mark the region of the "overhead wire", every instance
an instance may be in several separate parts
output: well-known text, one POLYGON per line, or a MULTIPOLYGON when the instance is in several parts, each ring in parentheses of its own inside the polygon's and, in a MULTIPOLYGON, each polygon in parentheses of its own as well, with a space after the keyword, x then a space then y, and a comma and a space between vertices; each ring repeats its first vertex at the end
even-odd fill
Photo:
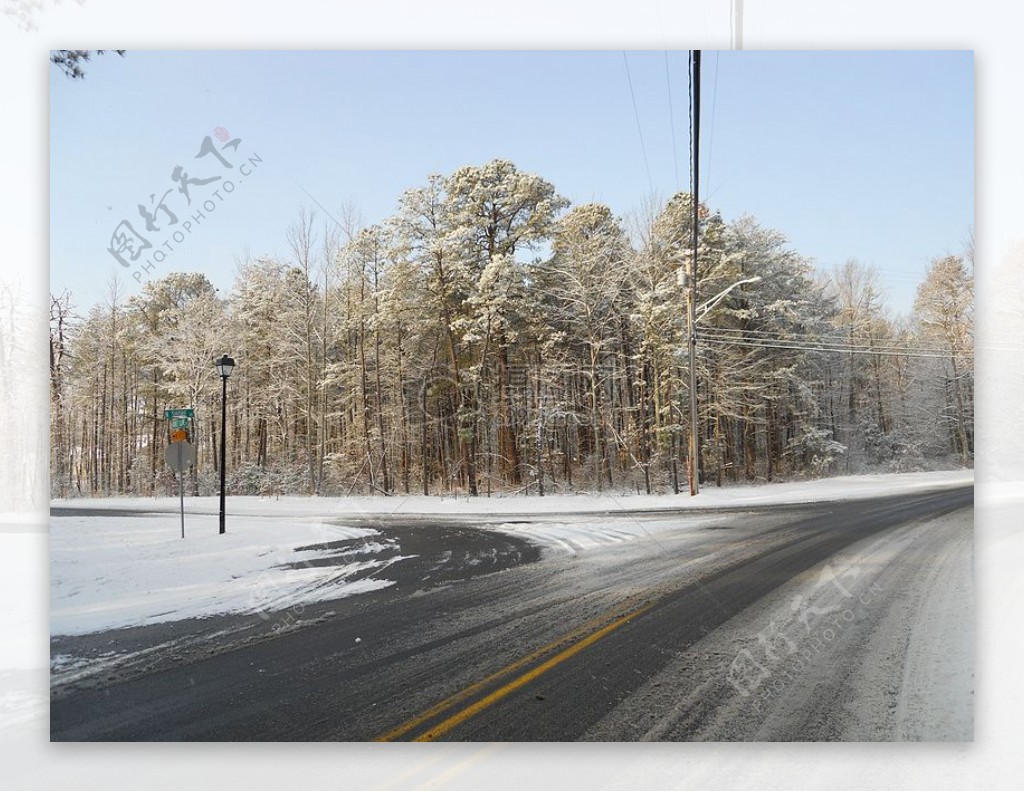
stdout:
MULTIPOLYGON (((843 354, 862 354, 903 357, 951 359, 955 356, 948 352, 921 352, 911 349, 907 350, 876 348, 849 347, 824 343, 820 345, 813 345, 809 343, 787 343, 780 341, 769 342, 765 340, 750 340, 715 337, 701 333, 700 337, 702 341, 709 344, 737 346, 753 348, 817 352, 843 354)), ((963 351, 959 356, 973 358, 973 352, 963 351)))
POLYGON ((628 60, 625 50, 622 50, 622 55, 631 96, 638 133, 646 172, 652 196, 655 192, 654 188, 640 120, 636 98, 629 67, 628 60))
POLYGON ((838 327, 822 333, 818 333, 811 331, 787 331, 784 335, 777 331, 707 326, 703 332, 729 334, 762 336, 772 339, 781 338, 787 341, 789 336, 817 340, 826 337, 834 336, 843 339, 865 341, 872 344, 882 339, 875 335, 851 334, 838 327))
MULTIPOLYGON (((744 346, 754 348, 779 349, 848 354, 864 354, 928 358, 950 359, 952 355, 948 350, 931 347, 912 347, 896 344, 877 345, 875 337, 856 334, 852 335, 839 330, 824 336, 811 333, 798 333, 783 337, 770 331, 745 330, 737 328, 712 328, 708 329, 698 329, 697 334, 700 339, 712 344, 744 346), (832 340, 839 336, 844 340, 832 340)), ((693 53, 691 49, 688 73, 688 86, 689 104, 688 116, 690 147, 689 165, 691 177, 694 173, 693 152, 693 53)), ((713 137, 716 112, 720 52, 716 52, 715 78, 713 92, 711 125, 709 133, 707 170, 709 174, 713 147, 713 137)), ((912 281, 913 277, 902 273, 895 277, 894 272, 877 269, 880 275, 887 275, 894 280, 902 276, 912 281)), ((673 143, 675 139, 674 128, 674 118, 671 114, 671 94, 670 90, 670 116, 673 126, 673 143)), ((670 83, 667 53, 665 57, 667 79, 670 83)), ((957 353, 967 357, 973 357, 973 351, 957 353)), ((730 33, 732 37, 732 19, 730 15, 730 33)), ((678 163, 676 176, 678 185, 678 163)))
POLYGON ((894 343, 888 342, 877 336, 848 335, 840 329, 825 333, 803 332, 796 331, 783 334, 778 332, 739 329, 735 328, 703 327, 700 332, 725 338, 739 338, 743 340, 755 340, 795 342, 826 343, 833 345, 843 345, 861 348, 926 349, 944 351, 945 347, 920 347, 898 342, 894 343), (744 339, 749 335, 754 337, 750 339, 744 339))
POLYGON ((720 52, 716 50, 715 57, 715 75, 712 100, 712 108, 710 126, 708 134, 708 153, 705 180, 710 190, 711 186, 710 171, 710 167, 712 160, 717 98, 717 91, 719 68, 719 60, 720 52))
MULTIPOLYGON (((850 334, 840 329, 827 333, 822 333, 791 331, 786 332, 720 327, 705 327, 699 331, 704 336, 714 335, 724 340, 736 339, 758 341, 806 342, 812 344, 825 343, 831 346, 841 345, 861 349, 870 349, 887 348, 897 350, 946 352, 944 348, 911 346, 904 343, 887 343, 880 346, 875 345, 881 340, 878 336, 850 334), (866 342, 859 344, 852 341, 866 342)), ((997 352, 1024 352, 1024 344, 1015 344, 1007 342, 999 342, 991 343, 972 341, 971 348, 997 352)))
POLYGON ((673 95, 669 64, 668 51, 664 50, 664 57, 670 120, 670 125, 676 190, 678 193, 680 186, 678 163, 678 158, 674 120, 674 114, 673 95))

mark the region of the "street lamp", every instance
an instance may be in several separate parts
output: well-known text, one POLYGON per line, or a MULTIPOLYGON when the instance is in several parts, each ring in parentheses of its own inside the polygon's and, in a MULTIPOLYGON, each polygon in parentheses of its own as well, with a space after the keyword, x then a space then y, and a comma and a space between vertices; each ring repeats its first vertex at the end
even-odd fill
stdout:
POLYGON ((226 396, 227 380, 236 364, 232 358, 225 354, 215 362, 215 366, 222 379, 222 410, 220 456, 220 497, 219 520, 219 534, 225 534, 225 485, 226 463, 226 396))
POLYGON ((754 276, 736 282, 720 292, 714 297, 704 303, 697 309, 701 313, 696 318, 695 323, 699 323, 700 320, 726 296, 735 288, 743 284, 756 283, 762 280, 760 276, 754 276))

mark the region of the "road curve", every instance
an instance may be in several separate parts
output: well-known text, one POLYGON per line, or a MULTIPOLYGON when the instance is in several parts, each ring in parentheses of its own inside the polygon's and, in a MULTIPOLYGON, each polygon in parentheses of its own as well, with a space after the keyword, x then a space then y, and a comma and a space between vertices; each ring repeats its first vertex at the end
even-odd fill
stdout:
MULTIPOLYGON (((489 569, 456 561, 481 556, 494 537, 469 526, 422 521, 386 527, 402 542, 419 542, 420 556, 448 558, 449 570, 422 562, 398 587, 315 607, 294 630, 220 630, 228 636, 127 673, 78 685, 55 685, 51 703, 51 737, 55 740, 448 740, 920 739, 929 736, 906 708, 941 715, 942 706, 907 668, 929 671, 930 654, 913 648, 938 630, 914 639, 911 627, 928 604, 911 572, 933 563, 935 553, 958 559, 966 546, 963 516, 973 507, 972 487, 895 498, 759 509, 725 515, 714 531, 666 533, 586 558, 556 557, 541 559, 519 544, 497 542, 508 551, 489 569), (864 666, 891 653, 886 679, 903 679, 895 708, 905 710, 885 728, 863 729, 855 709, 872 683, 864 666), (775 625, 802 596, 805 607, 797 633, 772 635, 775 625), (856 583, 881 603, 851 616, 856 583), (800 675, 790 667, 807 654, 804 637, 826 647, 805 657, 800 675), (874 647, 868 655, 854 651, 859 646, 874 647), (928 532, 937 519, 945 528, 928 532)), ((158 632, 119 631, 116 641, 161 644, 175 628, 158 632)), ((941 574, 928 584, 941 589, 941 574)))

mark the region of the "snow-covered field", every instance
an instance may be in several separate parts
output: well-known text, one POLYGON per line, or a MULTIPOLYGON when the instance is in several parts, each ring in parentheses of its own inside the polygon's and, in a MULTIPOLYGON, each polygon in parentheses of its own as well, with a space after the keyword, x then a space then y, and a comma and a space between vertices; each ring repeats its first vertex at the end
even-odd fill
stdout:
POLYGON ((351 595, 388 586, 386 567, 398 557, 375 558, 386 546, 375 529, 332 524, 347 517, 397 515, 482 516, 488 528, 514 534, 546 548, 549 553, 573 555, 686 527, 698 527, 714 517, 707 513, 688 519, 636 519, 628 514, 596 521, 564 515, 687 508, 696 510, 849 499, 903 493, 973 483, 973 470, 936 473, 860 476, 787 484, 706 489, 698 496, 597 495, 455 499, 426 498, 422 496, 383 498, 283 498, 233 497, 228 500, 228 531, 222 536, 217 533, 217 498, 186 499, 186 539, 180 538, 177 498, 128 498, 54 501, 54 506, 85 510, 130 510, 147 513, 110 516, 108 512, 51 517, 51 635, 70 635, 226 613, 257 613, 351 595), (354 539, 351 562, 342 558, 327 566, 312 563, 338 550, 299 548, 354 539), (536 515, 530 521, 502 522, 506 515, 536 515))

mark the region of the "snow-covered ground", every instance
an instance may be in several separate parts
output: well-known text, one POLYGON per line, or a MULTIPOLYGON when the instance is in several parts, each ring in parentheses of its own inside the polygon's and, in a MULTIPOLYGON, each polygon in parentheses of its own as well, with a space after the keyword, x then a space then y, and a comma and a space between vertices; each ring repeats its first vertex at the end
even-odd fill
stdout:
MULTIPOLYGON (((854 499, 898 494, 974 483, 974 471, 970 469, 919 473, 860 475, 794 482, 717 487, 706 484, 697 496, 691 497, 688 492, 677 495, 639 495, 628 493, 582 493, 573 495, 466 497, 406 495, 387 497, 316 497, 286 496, 278 498, 251 496, 233 496, 228 499, 228 514, 246 515, 306 516, 465 515, 514 515, 564 513, 599 513, 629 510, 688 509, 740 507, 854 499)), ((51 506, 68 508, 125 509, 144 511, 178 511, 178 497, 154 498, 106 498, 53 500, 51 506)), ((216 514, 219 507, 218 497, 185 498, 186 513, 216 514)))
POLYGON ((248 516, 244 525, 219 536, 216 516, 190 515, 186 517, 186 539, 180 537, 180 521, 176 515, 156 514, 140 516, 54 516, 51 521, 51 635, 69 635, 225 613, 251 613, 279 610, 324 599, 333 599, 391 585, 381 573, 396 557, 392 554, 386 562, 372 557, 386 546, 373 539, 379 532, 366 528, 346 527, 296 519, 248 516), (329 549, 297 549, 312 545, 362 539, 353 546, 360 559, 320 566, 307 563, 338 551, 329 549))
POLYGON ((727 629, 717 629, 684 650, 592 730, 586 738, 607 741, 634 739, 652 740, 785 741, 813 738, 852 741, 968 741, 973 738, 974 662, 973 525, 970 510, 961 510, 931 519, 917 520, 855 543, 790 580, 730 620, 727 629), (666 697, 666 690, 690 690, 677 698, 666 697))
POLYGON ((746 508, 763 505, 836 500, 904 493, 972 483, 973 470, 938 473, 851 477, 787 484, 706 489, 698 496, 596 495, 459 499, 416 496, 387 498, 229 498, 228 533, 217 534, 217 498, 186 499, 186 539, 180 538, 177 498, 128 498, 55 501, 52 505, 84 510, 84 514, 51 517, 51 635, 70 635, 226 613, 262 613, 387 587, 386 566, 401 557, 379 552, 387 548, 375 529, 332 524, 356 516, 421 515, 481 516, 489 529, 510 533, 544 547, 549 554, 577 554, 646 537, 655 538, 660 531, 696 529, 715 519, 709 512, 684 520, 677 515, 659 520, 658 509, 746 508), (312 563, 326 555, 337 556, 338 550, 303 548, 354 539, 351 562, 341 558, 326 566, 312 563), (578 515, 624 511, 654 512, 650 516, 618 515, 596 521, 578 515), (134 510, 145 514, 90 514, 89 510, 134 510), (534 519, 502 522, 505 515, 535 515, 534 519))

